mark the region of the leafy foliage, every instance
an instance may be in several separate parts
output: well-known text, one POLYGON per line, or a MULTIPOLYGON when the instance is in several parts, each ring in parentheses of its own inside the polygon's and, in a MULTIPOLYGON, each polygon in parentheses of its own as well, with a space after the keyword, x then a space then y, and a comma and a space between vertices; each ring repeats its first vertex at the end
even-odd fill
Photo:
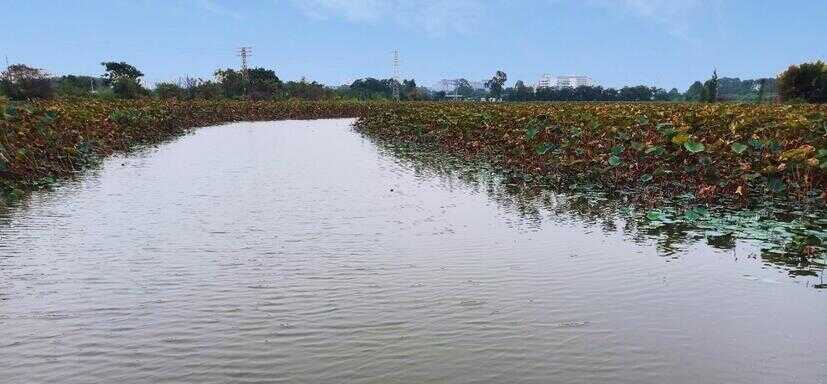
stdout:
POLYGON ((387 112, 363 116, 357 123, 359 129, 371 135, 400 142, 426 144, 464 157, 484 159, 503 169, 560 184, 583 183, 602 186, 608 190, 638 190, 637 196, 655 202, 663 198, 690 193, 703 200, 732 200, 747 203, 775 193, 797 201, 823 200, 827 195, 827 130, 824 123, 825 107, 816 105, 763 105, 759 104, 627 103, 482 104, 468 103, 401 104, 387 112))
POLYGON ((139 79, 145 75, 132 65, 124 62, 103 62, 101 63, 105 68, 105 72, 103 76, 107 85, 111 85, 114 94, 121 98, 130 99, 134 99, 147 96, 149 95, 149 91, 142 87, 139 79))

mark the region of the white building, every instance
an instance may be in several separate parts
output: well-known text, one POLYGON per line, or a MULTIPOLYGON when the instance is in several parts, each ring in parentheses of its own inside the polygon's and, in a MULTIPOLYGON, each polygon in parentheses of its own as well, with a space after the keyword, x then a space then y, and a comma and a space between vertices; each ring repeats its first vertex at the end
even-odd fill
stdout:
POLYGON ((581 86, 593 86, 596 84, 589 76, 568 75, 553 76, 549 74, 543 74, 537 84, 537 88, 550 87, 564 88, 565 87, 575 88, 581 86))
POLYGON ((552 75, 548 74, 543 74, 538 81, 536 87, 536 89, 543 88, 549 88, 555 85, 556 83, 552 75))

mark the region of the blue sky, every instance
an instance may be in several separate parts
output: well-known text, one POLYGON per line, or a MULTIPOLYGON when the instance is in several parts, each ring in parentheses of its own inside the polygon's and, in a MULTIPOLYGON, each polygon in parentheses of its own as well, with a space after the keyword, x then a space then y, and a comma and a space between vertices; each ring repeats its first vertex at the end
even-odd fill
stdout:
POLYGON ((417 79, 419 85, 430 85, 442 78, 464 77, 473 80, 489 77, 499 68, 508 74, 510 84, 518 78, 533 84, 542 73, 588 75, 604 86, 644 84, 684 90, 693 80, 707 78, 716 66, 720 75, 745 78, 774 76, 792 63, 827 58, 827 1, 823 0, 509 0, 89 0, 59 1, 29 0, 0 0, 5 15, 0 22, 7 34, 0 41, 0 55, 7 55, 11 63, 23 62, 57 74, 100 74, 102 60, 128 61, 145 72, 147 83, 177 79, 183 75, 210 78, 217 67, 238 67, 237 46, 253 46, 252 65, 274 68, 283 80, 305 78, 337 86, 361 77, 389 77, 393 49, 400 50, 402 77, 417 79))

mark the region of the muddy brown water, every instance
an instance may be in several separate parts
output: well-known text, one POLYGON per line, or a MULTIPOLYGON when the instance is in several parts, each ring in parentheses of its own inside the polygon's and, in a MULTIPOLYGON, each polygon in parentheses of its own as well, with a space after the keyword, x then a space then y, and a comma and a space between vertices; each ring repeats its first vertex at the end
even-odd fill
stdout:
POLYGON ((422 171, 382 150, 350 128, 351 120, 240 123, 206 128, 156 148, 106 160, 101 168, 51 191, 35 193, 20 205, 0 213, 0 383, 182 383, 800 383, 827 383, 827 292, 812 288, 822 276, 790 277, 786 272, 751 256, 749 244, 725 251, 696 243, 666 258, 653 243, 632 241, 620 230, 607 230, 594 222, 548 213, 532 221, 463 180, 422 171))

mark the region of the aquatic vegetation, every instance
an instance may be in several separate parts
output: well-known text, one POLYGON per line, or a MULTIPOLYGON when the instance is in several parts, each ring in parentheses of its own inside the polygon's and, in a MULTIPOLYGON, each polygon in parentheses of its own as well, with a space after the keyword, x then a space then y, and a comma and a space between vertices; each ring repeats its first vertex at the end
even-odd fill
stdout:
POLYGON ((236 121, 331 118, 359 116, 382 104, 317 102, 158 101, 154 100, 112 101, 85 100, 81 101, 40 101, 29 103, 16 103, 0 102, 0 195, 18 195, 24 191, 47 186, 59 178, 72 175, 114 152, 126 150, 138 145, 158 143, 186 132, 192 128, 236 121))
POLYGON ((546 103, 524 104, 410 103, 390 106, 384 111, 368 114, 357 122, 358 129, 373 136, 395 141, 424 144, 468 158, 482 158, 511 172, 530 177, 541 177, 560 185, 585 184, 601 186, 608 190, 633 190, 641 200, 656 205, 660 200, 688 193, 707 201, 732 201, 741 206, 776 194, 800 202, 814 203, 821 207, 827 194, 827 106, 809 105, 704 104, 680 103, 546 103))
POLYGON ((596 205, 615 207, 634 220, 636 228, 658 234, 678 232, 724 244, 732 238, 758 241, 765 253, 806 258, 807 263, 824 264, 827 218, 825 202, 827 184, 827 105, 692 104, 688 103, 384 103, 196 101, 88 101, 0 102, 0 195, 15 196, 27 190, 47 187, 61 178, 73 175, 112 153, 167 140, 197 127, 237 121, 358 117, 355 129, 381 142, 426 152, 448 154, 455 168, 469 161, 482 163, 504 180, 504 185, 583 197, 596 205))
MULTIPOLYGON (((593 218, 621 218, 645 237, 656 239, 667 254, 688 239, 705 239, 711 245, 732 248, 736 240, 748 241, 760 248, 763 258, 798 269, 823 268, 827 261, 827 210, 825 204, 827 185, 827 130, 825 126, 826 106, 788 105, 639 103, 451 104, 398 104, 388 110, 363 116, 356 124, 360 132, 391 148, 409 148, 403 153, 443 153, 475 164, 483 163, 513 190, 556 194, 554 201, 578 202, 596 213, 593 218)), ((532 205, 522 201, 522 209, 532 205)))

